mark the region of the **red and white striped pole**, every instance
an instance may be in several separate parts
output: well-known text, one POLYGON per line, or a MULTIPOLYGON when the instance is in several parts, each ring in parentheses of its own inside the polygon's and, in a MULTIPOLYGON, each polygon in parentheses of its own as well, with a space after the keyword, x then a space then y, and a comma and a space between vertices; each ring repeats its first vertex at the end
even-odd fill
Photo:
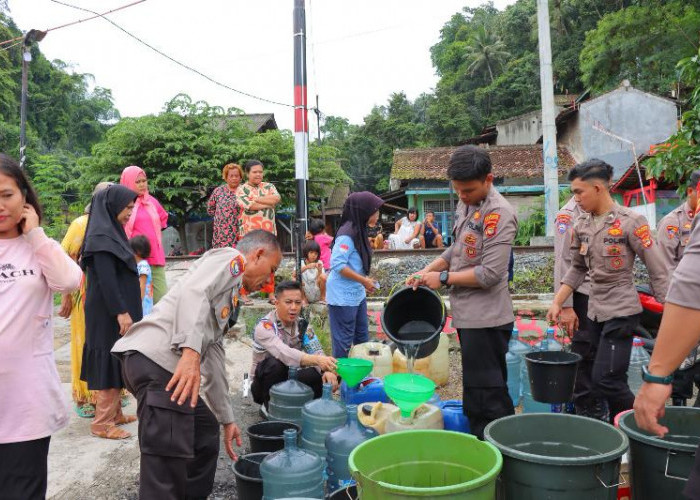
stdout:
POLYGON ((295 129, 294 133, 295 145, 295 175, 297 187, 296 202, 295 247, 297 278, 301 282, 301 267, 302 249, 308 224, 307 184, 308 178, 308 113, 307 90, 305 0, 294 0, 294 26, 294 97, 295 129))

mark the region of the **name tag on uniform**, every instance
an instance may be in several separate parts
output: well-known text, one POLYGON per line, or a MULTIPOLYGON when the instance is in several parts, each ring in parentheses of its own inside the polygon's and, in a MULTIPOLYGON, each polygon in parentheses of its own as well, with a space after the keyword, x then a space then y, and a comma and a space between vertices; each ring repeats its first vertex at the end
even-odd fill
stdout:
POLYGON ((580 255, 587 255, 588 251, 588 244, 586 243, 581 243, 580 249, 579 252, 580 255))

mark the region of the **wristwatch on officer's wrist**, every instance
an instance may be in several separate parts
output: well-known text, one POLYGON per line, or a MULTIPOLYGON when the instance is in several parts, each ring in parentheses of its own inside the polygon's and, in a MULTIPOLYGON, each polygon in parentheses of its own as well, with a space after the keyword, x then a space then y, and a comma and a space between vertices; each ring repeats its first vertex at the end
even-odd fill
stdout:
POLYGON ((440 283, 444 286, 448 286, 449 273, 447 270, 443 270, 445 271, 440 272, 439 279, 440 277, 440 283))
POLYGON ((642 379, 646 382, 667 385, 673 381, 673 374, 665 376, 659 376, 651 374, 648 370, 648 365, 644 365, 642 368, 642 379))

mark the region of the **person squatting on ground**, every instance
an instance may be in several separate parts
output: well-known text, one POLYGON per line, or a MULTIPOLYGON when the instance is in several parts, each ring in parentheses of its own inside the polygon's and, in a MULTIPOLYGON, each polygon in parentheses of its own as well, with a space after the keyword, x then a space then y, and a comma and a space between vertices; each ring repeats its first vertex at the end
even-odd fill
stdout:
POLYGON ((90 427, 91 433, 98 437, 110 439, 123 439, 131 437, 130 433, 118 427, 136 420, 134 415, 122 415, 120 393, 124 387, 120 362, 109 353, 115 343, 135 321, 142 319, 142 307, 136 262, 123 227, 131 216, 137 193, 121 185, 113 185, 95 195, 91 202, 91 211, 79 262, 85 273, 87 282, 85 303, 86 339, 82 355, 81 379, 86 381, 89 389, 96 392, 95 416, 90 427))
MULTIPOLYGON (((698 202, 698 192, 697 188, 700 181, 700 170, 696 170, 690 176, 688 185, 686 189, 686 201, 681 205, 662 218, 657 227, 658 241, 664 260, 670 275, 671 275, 678 265, 689 242, 692 223, 695 217, 695 208, 698 202)), ((679 369, 674 375, 672 398, 673 406, 686 406, 686 400, 693 397, 693 385, 700 387, 700 365, 696 364, 683 370, 679 369)), ((700 406, 700 397, 695 400, 695 407, 700 406)))
MULTIPOLYGON (((573 332, 572 341, 572 351, 580 355, 582 359, 578 366, 573 397, 576 415, 587 416, 601 420, 609 420, 609 412, 606 399, 589 397, 592 385, 591 378, 593 365, 595 357, 595 350, 590 348, 590 327, 588 323, 588 303, 590 292, 590 277, 587 272, 584 281, 563 303, 559 322, 566 332, 573 332)), ((559 291, 562 279, 566 274, 571 266, 571 244, 574 224, 584 213, 573 196, 558 212, 555 220, 556 226, 554 237, 555 265, 554 270, 554 288, 555 294, 559 291)))
POLYGON ((42 213, 38 198, 25 173, 14 160, 0 153, 0 301, 2 308, 0 321, 0 497, 7 500, 44 499, 47 486, 47 459, 51 435, 66 426, 69 422, 64 394, 54 360, 54 336, 52 320, 53 293, 68 293, 79 288, 82 276, 80 268, 63 250, 58 243, 47 237, 40 225, 42 213))
POLYGON ((425 213, 425 218, 420 231, 420 236, 419 236, 422 248, 444 248, 442 235, 439 227, 435 221, 435 216, 434 212, 430 210, 425 213))
POLYGON ((263 317, 257 324, 254 331, 253 356, 250 372, 252 378, 251 393, 255 402, 267 408, 270 388, 277 383, 287 380, 289 367, 300 368, 296 378, 313 389, 315 399, 321 396, 323 383, 331 383, 335 391, 339 380, 334 372, 336 368, 336 360, 324 354, 322 347, 311 326, 301 321, 300 315, 304 298, 301 285, 294 281, 283 281, 277 285, 275 293, 277 301, 275 309, 263 317))
POLYGON ((507 389, 507 371, 505 357, 514 322, 512 303, 508 288, 507 273, 513 243, 517 230, 517 221, 514 209, 493 185, 492 165, 488 152, 475 146, 461 146, 452 154, 447 172, 453 188, 459 197, 453 236, 454 243, 429 265, 406 280, 407 285, 415 287, 422 285, 435 289, 448 285, 454 325, 457 329, 461 345, 464 411, 469 420, 472 433, 483 440, 483 430, 489 422, 504 416, 514 414, 514 407, 507 389))
MULTIPOLYGON (((588 305, 589 348, 594 359, 591 375, 591 388, 578 396, 580 404, 589 397, 588 407, 594 406, 596 398, 607 399, 610 420, 623 411, 632 408, 634 397, 627 383, 627 374, 632 346, 633 331, 638 325, 642 309, 634 282, 633 268, 635 255, 639 256, 648 269, 655 298, 663 303, 667 288, 668 274, 658 247, 653 238, 646 218, 630 209, 617 204, 608 192, 613 170, 609 164, 597 159, 592 159, 574 166, 568 176, 575 199, 584 212, 574 224, 571 245, 571 266, 561 281, 561 285, 547 314, 547 321, 558 322, 564 301, 585 282, 586 274, 590 275, 591 288, 588 305)), ((577 329, 578 320, 566 326, 570 336, 577 329)))
MULTIPOLYGON (((695 219, 690 237, 681 260, 672 276, 661 322, 653 352, 648 366, 643 369, 644 382, 634 402, 635 420, 640 428, 660 437, 664 436, 669 432, 668 428, 660 424, 658 420, 664 416, 666 403, 672 392, 671 384, 674 372, 688 354, 700 341, 700 225, 695 219)), ((694 465, 683 492, 684 496, 691 499, 700 499, 700 445, 695 453, 694 465)))
POLYGON ((366 294, 375 291, 375 281, 369 276, 371 269, 372 251, 367 234, 367 225, 376 223, 383 200, 370 192, 357 192, 351 194, 344 203, 340 227, 336 235, 331 258, 331 269, 327 282, 326 296, 332 341, 332 353, 335 358, 347 357, 352 345, 367 342, 369 338, 366 294))
POLYGON ((260 289, 281 262, 281 250, 274 234, 261 230, 249 232, 238 244, 237 249, 227 248, 212 249, 201 257, 154 308, 152 314, 133 326, 111 351, 122 360, 124 380, 128 389, 137 398, 139 423, 139 442, 141 453, 139 494, 141 499, 204 499, 211 493, 219 454, 219 423, 224 427, 224 445, 229 456, 236 461, 233 445, 241 446, 240 432, 234 421, 233 409, 228 394, 223 337, 230 320, 234 324, 239 311, 239 288, 244 285, 250 292, 260 289), (201 388, 207 402, 199 397, 202 377, 204 381, 201 388))

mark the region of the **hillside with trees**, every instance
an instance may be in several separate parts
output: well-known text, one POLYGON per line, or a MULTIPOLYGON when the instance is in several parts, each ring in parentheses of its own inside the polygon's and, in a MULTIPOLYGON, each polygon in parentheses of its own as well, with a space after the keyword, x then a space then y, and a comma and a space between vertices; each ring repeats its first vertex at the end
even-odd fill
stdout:
MULTIPOLYGON (((341 117, 327 117, 323 129, 325 143, 338 147, 343 167, 356 182, 355 188, 381 191, 387 188, 393 149, 398 148, 455 145, 479 133, 485 125, 538 108, 540 100, 536 13, 536 0, 520 0, 499 12, 491 2, 476 8, 465 8, 446 22, 441 31, 439 41, 431 49, 432 62, 439 79, 436 88, 419 96, 412 103, 400 90, 389 96, 386 104, 371 109, 361 125, 352 125, 341 117)), ((555 94, 598 94, 615 88, 626 78, 637 88, 665 96, 675 90, 683 101, 688 98, 687 82, 680 80, 676 63, 697 53, 700 29, 700 1, 626 0, 553 0, 550 4, 554 82, 555 94)))

